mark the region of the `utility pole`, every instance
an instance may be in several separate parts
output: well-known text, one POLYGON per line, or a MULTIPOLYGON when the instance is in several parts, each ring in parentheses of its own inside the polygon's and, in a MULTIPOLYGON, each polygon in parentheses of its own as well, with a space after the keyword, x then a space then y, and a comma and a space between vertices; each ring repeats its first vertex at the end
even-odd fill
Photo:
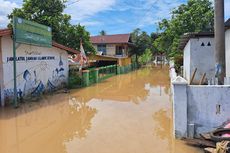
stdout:
POLYGON ((220 84, 224 84, 224 77, 226 76, 225 57, 225 35, 224 18, 224 0, 215 0, 215 20, 214 18, 215 24, 215 28, 214 26, 215 32, 215 52, 216 70, 216 77, 217 77, 220 84))

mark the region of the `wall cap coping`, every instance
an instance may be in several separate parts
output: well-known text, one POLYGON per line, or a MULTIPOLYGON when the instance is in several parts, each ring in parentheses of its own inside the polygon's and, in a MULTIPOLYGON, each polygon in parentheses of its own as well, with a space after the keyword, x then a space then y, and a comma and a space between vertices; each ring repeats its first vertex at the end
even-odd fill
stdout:
POLYGON ((190 87, 195 88, 193 87, 198 88, 230 88, 230 85, 188 85, 188 87, 190 87))
POLYGON ((84 70, 81 72, 86 73, 91 72, 88 70, 84 70))
POLYGON ((172 84, 176 85, 174 84, 181 85, 188 85, 187 79, 186 81, 183 77, 179 76, 178 76, 172 81, 172 84))

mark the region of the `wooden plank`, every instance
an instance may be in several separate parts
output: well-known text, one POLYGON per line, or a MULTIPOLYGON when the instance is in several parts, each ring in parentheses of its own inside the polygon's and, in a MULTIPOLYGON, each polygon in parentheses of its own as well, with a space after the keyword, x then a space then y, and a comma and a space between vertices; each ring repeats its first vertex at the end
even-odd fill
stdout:
POLYGON ((201 137, 206 140, 211 140, 211 136, 210 133, 204 133, 199 135, 201 136, 201 137))
POLYGON ((186 144, 199 147, 203 148, 208 147, 215 148, 216 146, 216 144, 214 142, 206 140, 198 139, 183 139, 186 143, 186 144))
POLYGON ((204 151, 206 153, 216 153, 215 149, 213 148, 205 148, 204 151))
POLYGON ((204 73, 200 81, 199 85, 202 85, 204 82, 205 76, 206 78, 206 73, 204 73))
POLYGON ((191 85, 195 77, 197 70, 197 68, 195 68, 195 72, 194 70, 192 77, 190 81, 190 83, 191 85))

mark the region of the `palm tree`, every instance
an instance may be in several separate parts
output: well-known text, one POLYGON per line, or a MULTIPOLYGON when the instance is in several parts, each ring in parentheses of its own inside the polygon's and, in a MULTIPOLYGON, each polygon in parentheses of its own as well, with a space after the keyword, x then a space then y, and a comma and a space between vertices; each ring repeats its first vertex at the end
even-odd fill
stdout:
POLYGON ((102 36, 106 35, 106 31, 104 30, 103 30, 98 33, 102 36))

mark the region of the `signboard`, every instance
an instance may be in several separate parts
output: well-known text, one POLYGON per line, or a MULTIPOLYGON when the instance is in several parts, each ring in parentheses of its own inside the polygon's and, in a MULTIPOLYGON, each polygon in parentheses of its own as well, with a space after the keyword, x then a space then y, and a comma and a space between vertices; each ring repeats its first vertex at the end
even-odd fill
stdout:
POLYGON ((43 25, 30 21, 21 18, 15 17, 14 18, 14 34, 15 42, 38 46, 47 47, 52 47, 52 30, 50 27, 43 25))

